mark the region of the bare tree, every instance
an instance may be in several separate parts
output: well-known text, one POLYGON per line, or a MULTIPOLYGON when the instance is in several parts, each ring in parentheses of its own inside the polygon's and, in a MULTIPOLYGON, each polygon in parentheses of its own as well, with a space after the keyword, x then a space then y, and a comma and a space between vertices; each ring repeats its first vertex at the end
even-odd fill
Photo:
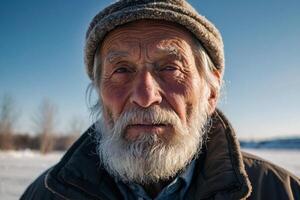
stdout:
POLYGON ((12 136, 14 129, 14 124, 15 126, 17 116, 15 110, 15 104, 13 99, 10 95, 6 94, 1 98, 0 107, 0 149, 12 149, 13 147, 13 136, 12 136))
POLYGON ((38 112, 35 118, 34 122, 37 129, 38 134, 40 134, 40 152, 44 154, 49 152, 54 149, 53 148, 54 142, 54 138, 55 120, 57 112, 57 107, 47 99, 44 99, 40 105, 38 109, 38 112))

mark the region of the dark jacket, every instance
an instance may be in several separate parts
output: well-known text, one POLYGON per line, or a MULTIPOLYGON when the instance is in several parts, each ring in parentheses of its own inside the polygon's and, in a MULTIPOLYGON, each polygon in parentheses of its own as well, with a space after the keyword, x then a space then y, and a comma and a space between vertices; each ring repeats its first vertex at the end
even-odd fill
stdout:
MULTIPOLYGON (((208 139, 203 150, 204 162, 197 162, 191 185, 186 196, 186 200, 207 199, 277 199, 296 199, 300 200, 300 179, 283 169, 262 159, 247 153, 242 153, 241 151, 233 129, 225 117, 220 111, 216 111, 213 116, 212 127, 208 134, 208 139)), ((101 162, 95 152, 95 144, 93 140, 94 128, 89 128, 76 142, 67 152, 58 164, 46 171, 35 181, 29 186, 21 198, 23 200, 36 199, 51 200, 66 199, 79 200, 88 199, 115 200, 122 199, 121 194, 116 185, 113 178, 101 167, 101 162)))

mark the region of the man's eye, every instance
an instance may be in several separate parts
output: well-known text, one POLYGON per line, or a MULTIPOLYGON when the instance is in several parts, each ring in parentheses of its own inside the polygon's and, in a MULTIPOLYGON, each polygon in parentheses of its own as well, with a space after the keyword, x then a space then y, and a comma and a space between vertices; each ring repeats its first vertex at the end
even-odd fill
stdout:
POLYGON ((160 71, 173 71, 177 70, 177 68, 173 66, 169 65, 168 66, 164 66, 163 69, 162 67, 160 71))
POLYGON ((129 73, 130 71, 128 68, 124 67, 120 67, 118 68, 113 72, 116 73, 129 73))

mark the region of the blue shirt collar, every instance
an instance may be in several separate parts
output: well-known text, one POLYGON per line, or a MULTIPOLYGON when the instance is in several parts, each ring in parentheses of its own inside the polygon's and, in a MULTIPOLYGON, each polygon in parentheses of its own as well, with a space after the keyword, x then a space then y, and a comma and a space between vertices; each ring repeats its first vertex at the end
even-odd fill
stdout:
MULTIPOLYGON (((193 160, 186 168, 183 172, 178 175, 173 181, 164 188, 162 190, 155 199, 155 200, 159 200, 178 199, 180 200, 184 198, 184 196, 188 189, 191 183, 195 166, 195 160, 193 160)), ((125 200, 142 199, 149 200, 151 199, 147 193, 145 191, 141 185, 135 183, 131 183, 127 184, 122 182, 123 181, 116 180, 117 185, 121 192, 125 200)))

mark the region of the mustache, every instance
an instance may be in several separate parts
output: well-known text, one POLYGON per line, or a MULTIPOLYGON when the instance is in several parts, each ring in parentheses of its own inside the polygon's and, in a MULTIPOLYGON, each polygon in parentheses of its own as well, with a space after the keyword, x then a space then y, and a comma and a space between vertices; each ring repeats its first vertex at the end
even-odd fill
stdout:
POLYGON ((144 108, 140 108, 134 107, 124 112, 120 116, 115 122, 112 128, 114 133, 123 133, 126 128, 131 125, 141 124, 146 125, 166 125, 175 126, 179 123, 181 122, 180 119, 176 113, 172 110, 161 108, 158 106, 152 106, 154 107, 144 108))

